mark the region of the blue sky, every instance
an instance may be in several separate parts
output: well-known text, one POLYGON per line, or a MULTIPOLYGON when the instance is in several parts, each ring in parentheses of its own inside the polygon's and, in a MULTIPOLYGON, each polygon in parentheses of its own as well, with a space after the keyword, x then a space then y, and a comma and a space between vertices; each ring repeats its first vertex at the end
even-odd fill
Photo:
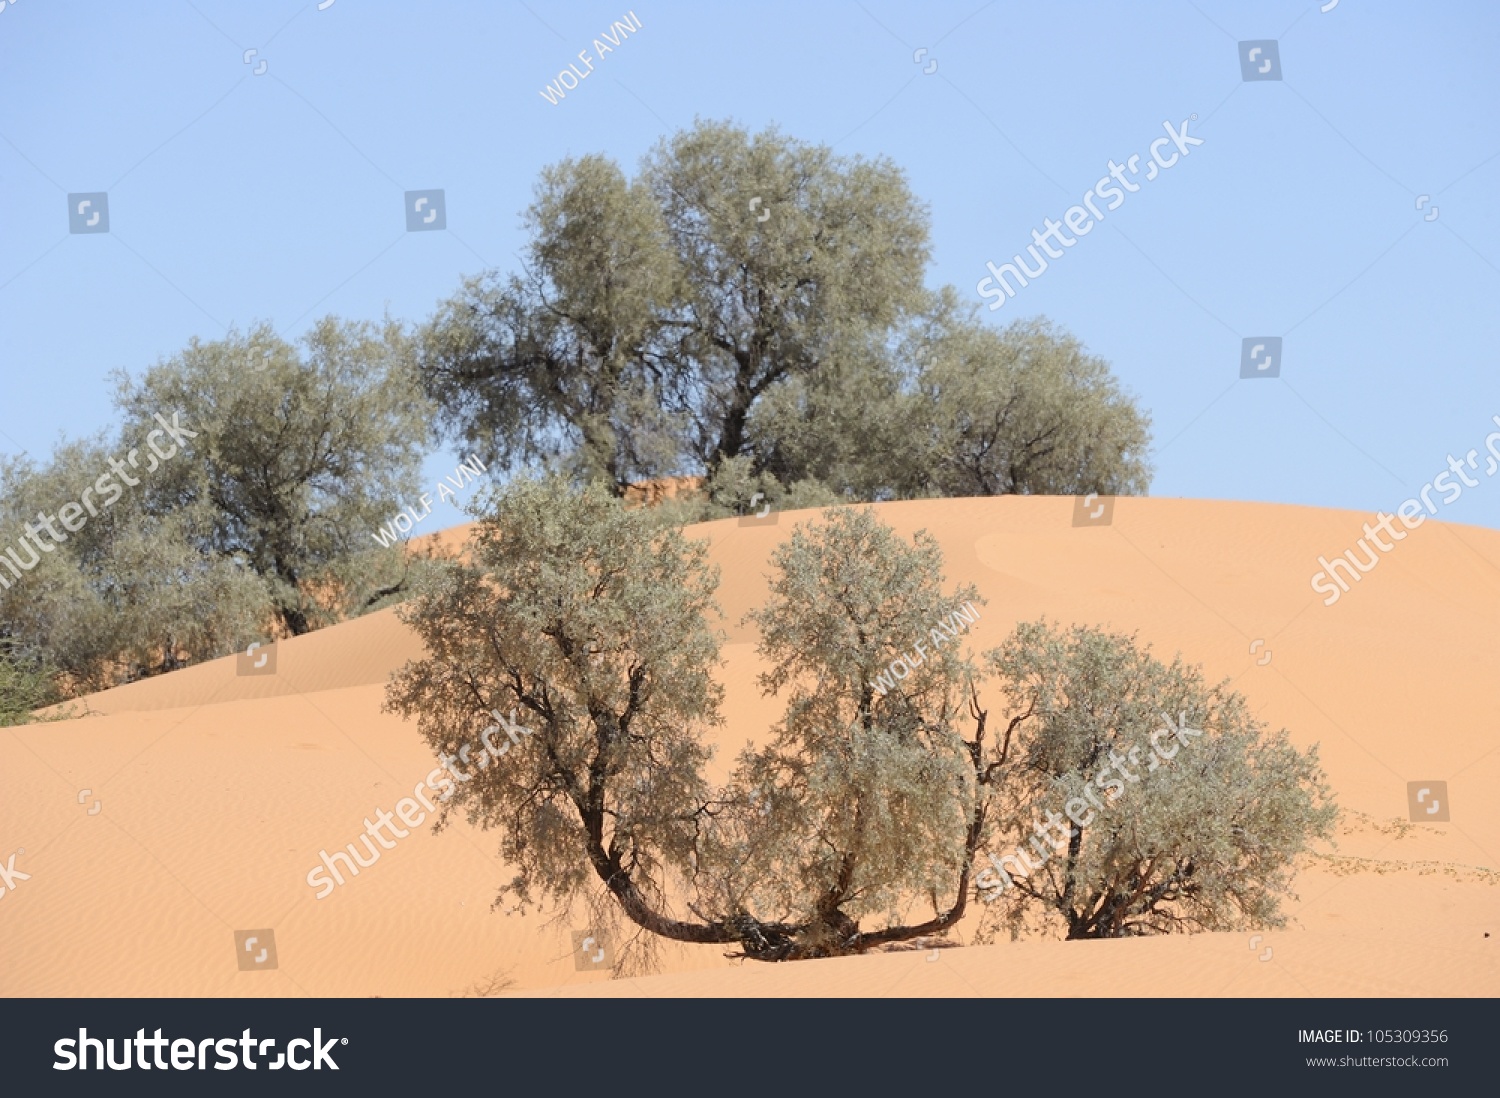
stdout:
MULTIPOLYGON (((540 168, 565 156, 606 152, 631 170, 659 138, 702 117, 727 118, 900 164, 932 215, 932 286, 952 282, 974 303, 989 260, 1003 264, 1105 174, 1186 118, 1203 144, 1129 198, 989 320, 1047 315, 1104 357, 1154 418, 1154 495, 1257 500, 1388 512, 1492 432, 1500 406, 1500 208, 1499 5, 1293 2, 1003 3, 834 2, 733 6, 622 0, 618 3, 444 3, 170 0, 142 4, 17 0, 0 10, 0 451, 45 455, 60 436, 87 434, 111 423, 109 370, 140 371, 187 343, 263 320, 296 337, 319 316, 424 318, 467 274, 518 265, 520 217, 540 168), (539 91, 628 10, 642 25, 556 105, 539 91), (443 188, 448 230, 406 233, 404 191, 443 188), (1238 379, 1243 338, 1282 336, 1280 378, 1238 379), (68 193, 107 191, 109 233, 69 234, 68 193), (1242 80, 1240 41, 1276 39, 1283 80, 1242 80)), ((1443 510, 1444 519, 1500 527, 1500 475, 1443 510)), ((428 479, 453 470, 453 455, 435 454, 428 479)))

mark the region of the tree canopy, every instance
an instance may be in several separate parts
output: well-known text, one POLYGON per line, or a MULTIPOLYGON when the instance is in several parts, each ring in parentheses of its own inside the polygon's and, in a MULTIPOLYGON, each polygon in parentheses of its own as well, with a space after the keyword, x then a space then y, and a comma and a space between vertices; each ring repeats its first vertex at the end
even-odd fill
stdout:
POLYGON ((152 507, 144 494, 151 479, 165 473, 165 467, 145 444, 148 432, 143 426, 138 435, 96 438, 61 444, 44 466, 25 460, 0 463, 0 550, 14 566, 0 567, 0 634, 34 656, 33 665, 48 668, 66 694, 96 690, 223 654, 263 633, 271 611, 266 589, 259 579, 231 559, 204 554, 202 544, 214 524, 207 501, 152 507))
POLYGON ((770 743, 741 755, 728 782, 716 787, 705 775, 723 692, 712 678, 722 639, 714 627, 716 573, 704 566, 706 548, 647 510, 628 510, 597 486, 576 493, 560 478, 518 484, 482 518, 474 564, 448 564, 446 574, 398 612, 426 643, 429 655, 404 667, 388 688, 388 708, 414 719, 428 744, 443 754, 479 737, 491 711, 515 710, 536 727, 526 749, 469 776, 449 806, 483 827, 500 828, 502 852, 519 874, 504 890, 524 903, 543 898, 565 905, 602 885, 628 920, 660 937, 687 942, 735 944, 743 956, 766 960, 855 952, 951 926, 966 902, 967 844, 977 840, 977 793, 969 749, 956 730, 964 709, 962 662, 955 647, 936 652, 899 689, 877 696, 875 680, 899 649, 976 592, 943 593, 930 538, 906 546, 865 512, 830 511, 824 527, 798 531, 777 561, 773 597, 762 615, 770 692, 787 691, 786 718, 770 743), (912 888, 932 891, 933 916, 910 924, 885 917, 912 888), (861 931, 859 918, 874 917, 880 925, 861 931), (847 586, 843 599, 821 598, 847 586))
POLYGON ((398 612, 428 649, 391 680, 386 707, 410 719, 440 756, 480 741, 493 713, 510 713, 533 733, 520 747, 468 774, 445 809, 500 832, 501 854, 518 873, 500 892, 521 902, 569 905, 607 896, 620 917, 665 940, 734 946, 739 956, 768 961, 857 953, 953 928, 974 898, 997 899, 994 866, 1052 802, 1062 811, 1117 748, 1131 762, 1167 711, 1192 716, 1200 736, 1170 765, 1135 776, 1143 785, 1069 838, 1054 836, 1045 861, 1017 869, 993 920, 1082 938, 1276 923, 1297 855, 1330 830, 1333 814, 1315 757, 1262 730, 1242 699, 1179 660, 1164 666, 1130 638, 1082 628, 1066 635, 1032 623, 975 664, 957 638, 983 604, 973 587, 945 588, 941 550, 926 533, 905 541, 866 508, 832 508, 794 530, 772 555, 767 601, 748 618, 758 628, 762 691, 781 700, 783 714, 768 734, 743 747, 720 782, 708 775, 722 720, 716 571, 706 566, 706 549, 654 510, 629 509, 599 484, 578 491, 557 474, 496 492, 480 519, 475 559, 447 564, 398 612), (992 727, 980 685, 999 675, 1005 725, 992 727))
POLYGON ((336 617, 329 604, 351 611, 398 591, 404 567, 399 549, 384 550, 371 544, 371 532, 419 491, 418 474, 428 434, 429 410, 412 373, 407 339, 399 325, 341 322, 327 317, 303 338, 304 355, 265 325, 212 342, 193 341, 184 351, 135 379, 117 374, 122 438, 145 438, 159 414, 176 415, 196 434, 190 458, 167 462, 142 485, 147 512, 164 515, 184 511, 201 515, 190 536, 205 560, 232 560, 263 580, 282 628, 295 636, 336 617))
POLYGON ((1041 322, 995 331, 950 288, 930 293, 922 284, 930 253, 928 212, 890 161, 845 156, 770 129, 754 135, 730 123, 701 122, 658 143, 633 179, 602 155, 569 159, 543 170, 524 224, 530 238, 521 274, 492 272, 467 280, 422 329, 417 343, 420 374, 448 436, 513 470, 553 463, 582 481, 601 479, 620 495, 635 480, 672 475, 707 475, 710 495, 723 495, 720 479, 762 478, 771 497, 813 485, 842 501, 1015 492, 1134 492, 1148 487, 1148 421, 1100 359, 1087 355, 1076 339, 1041 322))
POLYGON ((1004 809, 990 841, 994 857, 987 884, 1009 929, 1057 926, 1071 939, 1283 925, 1279 902, 1289 892, 1296 859, 1316 840, 1330 838, 1337 813, 1319 767, 1316 747, 1298 751, 1284 729, 1272 734, 1252 716, 1246 700, 1177 658, 1164 664, 1126 635, 1077 625, 1068 629, 1038 622, 1021 624, 1006 644, 986 654, 987 663, 1001 678, 1010 720, 995 773, 1004 809))

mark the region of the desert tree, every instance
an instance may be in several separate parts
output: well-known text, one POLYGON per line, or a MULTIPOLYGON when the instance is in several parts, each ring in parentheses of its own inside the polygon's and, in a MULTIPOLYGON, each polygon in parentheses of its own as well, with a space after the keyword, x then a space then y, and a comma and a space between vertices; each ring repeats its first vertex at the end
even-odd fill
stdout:
POLYGON ((440 574, 426 578, 398 614, 423 639, 428 655, 397 672, 388 689, 387 708, 418 721, 418 729, 436 753, 449 756, 481 738, 498 713, 533 732, 498 759, 484 754, 459 782, 447 809, 464 811, 473 823, 502 830, 501 850, 518 875, 502 891, 524 904, 548 899, 566 906, 580 898, 593 880, 607 889, 630 919, 655 934, 684 941, 729 942, 728 927, 681 921, 666 910, 668 872, 688 873, 696 835, 710 792, 703 770, 710 753, 704 734, 718 723, 721 691, 712 678, 721 639, 713 627, 715 575, 704 566, 705 546, 687 539, 651 509, 629 509, 597 484, 577 493, 556 477, 517 480, 496 496, 477 526, 471 563, 449 562, 440 574))
POLYGON ((757 403, 779 386, 797 379, 815 383, 826 366, 874 334, 887 331, 922 300, 921 276, 929 258, 927 209, 911 192, 904 173, 889 160, 837 156, 830 148, 793 139, 773 129, 752 135, 733 124, 701 121, 662 141, 644 164, 644 177, 659 205, 683 284, 681 306, 666 328, 690 363, 697 399, 692 406, 694 456, 711 471, 721 460, 754 450, 748 422, 757 403))
POLYGON ((157 425, 156 415, 178 422, 197 436, 142 484, 143 508, 158 516, 187 510, 207 517, 192 524, 191 537, 204 557, 235 561, 262 579, 269 590, 281 628, 296 636, 325 621, 369 608, 403 588, 402 548, 380 549, 371 532, 416 494, 430 411, 415 377, 409 340, 398 325, 340 322, 330 317, 318 322, 303 339, 301 352, 265 325, 212 342, 194 341, 181 353, 134 378, 117 374, 123 439, 145 438, 157 425), (356 574, 391 577, 387 582, 361 582, 356 574))
POLYGON ((1144 492, 1148 484, 1149 421, 1101 359, 1043 320, 998 330, 983 324, 950 286, 931 292, 922 283, 929 256, 929 216, 898 166, 883 158, 846 157, 772 129, 753 134, 732 123, 700 120, 659 142, 632 177, 602 155, 568 159, 543 170, 523 223, 529 239, 520 274, 488 273, 466 280, 421 329, 418 358, 422 384, 439 407, 444 432, 509 470, 557 466, 581 481, 600 479, 618 496, 639 480, 675 475, 704 476, 709 500, 721 501, 750 476, 766 498, 793 493, 848 501, 1010 493, 1144 492))
MULTIPOLYGON (((847 158, 772 130, 753 135, 729 123, 701 122, 660 142, 633 180, 602 156, 563 161, 543 172, 524 222, 530 237, 523 273, 509 278, 493 273, 468 280, 423 329, 419 346, 423 385, 441 409, 445 430, 505 466, 559 462, 581 480, 600 478, 619 495, 632 480, 675 474, 712 474, 722 462, 744 455, 765 469, 750 422, 757 407, 784 386, 817 387, 839 361, 852 371, 860 348, 883 334, 922 297, 921 278, 928 254, 926 215, 897 168, 883 160, 847 158)), ((846 393, 863 401, 865 389, 856 383, 846 393)))
POLYGON ((12 461, 0 466, 0 551, 8 554, 0 569, 0 630, 22 650, 35 654, 64 693, 103 688, 225 654, 265 630, 273 608, 264 582, 237 562, 203 554, 199 547, 213 520, 202 501, 155 513, 145 505, 145 480, 160 471, 141 438, 101 436, 59 444, 46 464, 12 461))
POLYGON ((943 558, 935 539, 919 531, 908 544, 866 508, 834 508, 818 522, 799 525, 772 554, 769 600, 749 617, 759 628, 763 691, 785 698, 785 712, 766 745, 745 750, 727 793, 738 809, 714 832, 718 906, 736 912, 754 912, 759 948, 771 956, 802 957, 851 953, 952 929, 968 903, 972 859, 982 834, 988 798, 983 719, 975 707, 974 672, 958 640, 982 600, 972 585, 944 591, 943 558))
POLYGON ((1043 320, 1020 321, 1003 330, 990 327, 960 303, 950 287, 932 294, 891 333, 869 332, 858 345, 849 340, 813 377, 797 376, 777 385, 756 405, 748 426, 757 470, 783 485, 815 479, 842 501, 1012 494, 1144 493, 1149 486, 1149 417, 1125 391, 1104 360, 1087 354, 1077 338, 1043 320))
POLYGON ((641 182, 628 181, 618 167, 603 157, 589 156, 544 168, 524 220, 530 239, 522 275, 506 277, 494 272, 468 279, 422 328, 417 342, 422 384, 435 402, 447 433, 504 470, 559 461, 580 480, 603 479, 619 495, 632 480, 674 473, 680 454, 680 425, 672 411, 681 404, 682 365, 657 345, 661 318, 675 310, 679 278, 656 203, 641 182))
POLYGON ((1004 644, 984 656, 1003 688, 1007 722, 991 763, 996 784, 985 842, 991 864, 975 881, 995 906, 996 922, 1016 934, 1026 930, 1057 931, 1072 939, 1280 926, 1299 855, 1331 835, 1337 812, 1319 766, 1315 746, 1303 751, 1291 744, 1285 729, 1272 734, 1252 716, 1245 699, 1178 658, 1164 664, 1128 635, 1075 625, 1067 629, 1042 622, 1022 623, 1004 644))
POLYGON ((1124 391, 1103 359, 1087 354, 1077 338, 1042 320, 1018 321, 1000 331, 981 322, 948 291, 935 295, 931 309, 909 329, 900 357, 908 366, 913 386, 900 436, 912 441, 901 453, 900 496, 983 496, 1005 494, 1143 494, 1149 486, 1149 417, 1124 391))
POLYGON ((587 902, 602 889, 626 920, 662 939, 737 947, 739 956, 773 961, 859 951, 952 927, 967 901, 969 864, 982 826, 982 732, 966 743, 959 726, 973 717, 967 666, 958 654, 953 614, 978 596, 969 588, 943 594, 937 547, 923 535, 907 546, 867 514, 830 512, 821 528, 800 530, 775 563, 771 601, 758 617, 771 670, 763 685, 787 696, 787 716, 763 747, 748 747, 722 785, 706 777, 723 692, 713 678, 722 642, 705 548, 650 509, 628 509, 599 484, 575 491, 557 476, 518 482, 493 497, 479 522, 472 562, 451 562, 398 612, 424 642, 426 655, 399 670, 387 689, 387 708, 412 720, 434 752, 449 759, 493 730, 496 713, 530 732, 501 756, 472 757, 446 809, 501 833, 501 852, 517 874, 500 893, 525 904, 587 902), (927 655, 898 682, 880 683, 891 662, 921 644, 927 655), (927 893, 933 915, 903 922, 895 909, 927 893))

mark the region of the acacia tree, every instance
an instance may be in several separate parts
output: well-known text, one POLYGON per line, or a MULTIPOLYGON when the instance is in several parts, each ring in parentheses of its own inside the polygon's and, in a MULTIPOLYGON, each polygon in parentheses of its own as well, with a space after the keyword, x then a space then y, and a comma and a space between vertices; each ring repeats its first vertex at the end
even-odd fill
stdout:
POLYGON ((1296 859, 1314 840, 1330 838, 1337 813, 1318 764, 1316 746, 1299 752, 1284 729, 1272 735, 1251 716, 1246 700, 1223 684, 1207 685, 1200 669, 1176 659, 1166 665, 1138 646, 1132 636, 1083 627, 1057 628, 1042 622, 1020 624, 1005 644, 984 656, 1003 684, 1009 719, 993 768, 999 798, 987 838, 993 865, 976 879, 1009 930, 1058 928, 1071 940, 1284 925, 1279 902, 1290 890, 1296 859))
POLYGON ((822 529, 799 531, 778 559, 772 599, 761 616, 768 690, 788 692, 787 715, 768 745, 746 750, 727 783, 715 788, 704 775, 722 694, 712 677, 721 639, 712 624, 716 573, 705 568, 706 549, 647 509, 627 510, 599 486, 575 493, 557 477, 515 484, 480 520, 473 563, 455 563, 398 612, 425 642, 428 655, 397 672, 388 689, 386 707, 416 721, 428 745, 445 756, 481 739, 496 710, 532 730, 519 747, 468 772, 446 808, 502 832, 501 851, 518 875, 500 891, 521 901, 571 905, 601 886, 625 918, 654 935, 683 942, 737 945, 741 956, 769 961, 854 952, 950 927, 965 908, 970 860, 982 826, 983 723, 973 741, 961 739, 967 670, 954 645, 934 647, 930 631, 975 592, 941 593, 939 553, 927 537, 907 547, 869 514, 830 512, 822 529), (920 643, 930 650, 921 665, 882 696, 875 683, 892 659, 920 643), (889 912, 925 890, 934 916, 909 922, 889 912))

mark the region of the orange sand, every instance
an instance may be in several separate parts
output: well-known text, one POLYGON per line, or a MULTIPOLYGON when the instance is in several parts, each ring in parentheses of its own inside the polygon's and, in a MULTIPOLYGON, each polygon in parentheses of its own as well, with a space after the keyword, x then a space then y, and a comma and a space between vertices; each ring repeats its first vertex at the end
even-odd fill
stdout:
MULTIPOLYGON (((1428 521, 1331 608, 1308 585, 1316 557, 1351 545, 1368 515, 1308 508, 1168 499, 1119 499, 1111 527, 1073 528, 1071 498, 1011 497, 880 505, 880 516, 904 534, 926 527, 944 546, 948 582, 974 582, 988 601, 967 639, 979 651, 999 643, 1016 621, 1041 617, 1138 631, 1165 657, 1179 650, 1248 695, 1261 718, 1321 747, 1323 764, 1349 820, 1338 854, 1372 860, 1361 873, 1312 864, 1299 875, 1290 928, 1261 936, 1234 934, 1080 943, 1033 941, 777 965, 726 961, 722 947, 663 946, 658 975, 626 978, 575 970, 569 935, 584 917, 517 916, 489 909, 496 886, 510 875, 496 857, 497 839, 459 822, 435 837, 423 825, 322 901, 304 881, 319 852, 353 841, 376 809, 391 810, 436 765, 412 726, 380 710, 386 678, 421 648, 389 610, 278 645, 276 674, 239 677, 233 657, 91 696, 84 719, 0 730, 0 860, 29 875, 0 901, 0 996, 441 996, 461 993, 499 972, 515 980, 509 994, 706 995, 1259 995, 1466 996, 1500 994, 1500 738, 1491 700, 1500 646, 1500 532, 1428 521), (1453 820, 1400 832, 1385 825, 1407 818, 1407 781, 1447 780, 1453 820), (238 971, 233 932, 273 927, 280 966, 274 971, 238 971)), ((743 526, 733 519, 693 527, 722 571, 728 724, 719 759, 774 720, 780 702, 758 696, 753 632, 739 622, 764 596, 768 551, 810 512, 781 515, 774 526, 743 526)), ((952 940, 971 941, 977 917, 960 924, 952 940)), ((458 546, 461 529, 432 536, 439 545, 458 546)))

